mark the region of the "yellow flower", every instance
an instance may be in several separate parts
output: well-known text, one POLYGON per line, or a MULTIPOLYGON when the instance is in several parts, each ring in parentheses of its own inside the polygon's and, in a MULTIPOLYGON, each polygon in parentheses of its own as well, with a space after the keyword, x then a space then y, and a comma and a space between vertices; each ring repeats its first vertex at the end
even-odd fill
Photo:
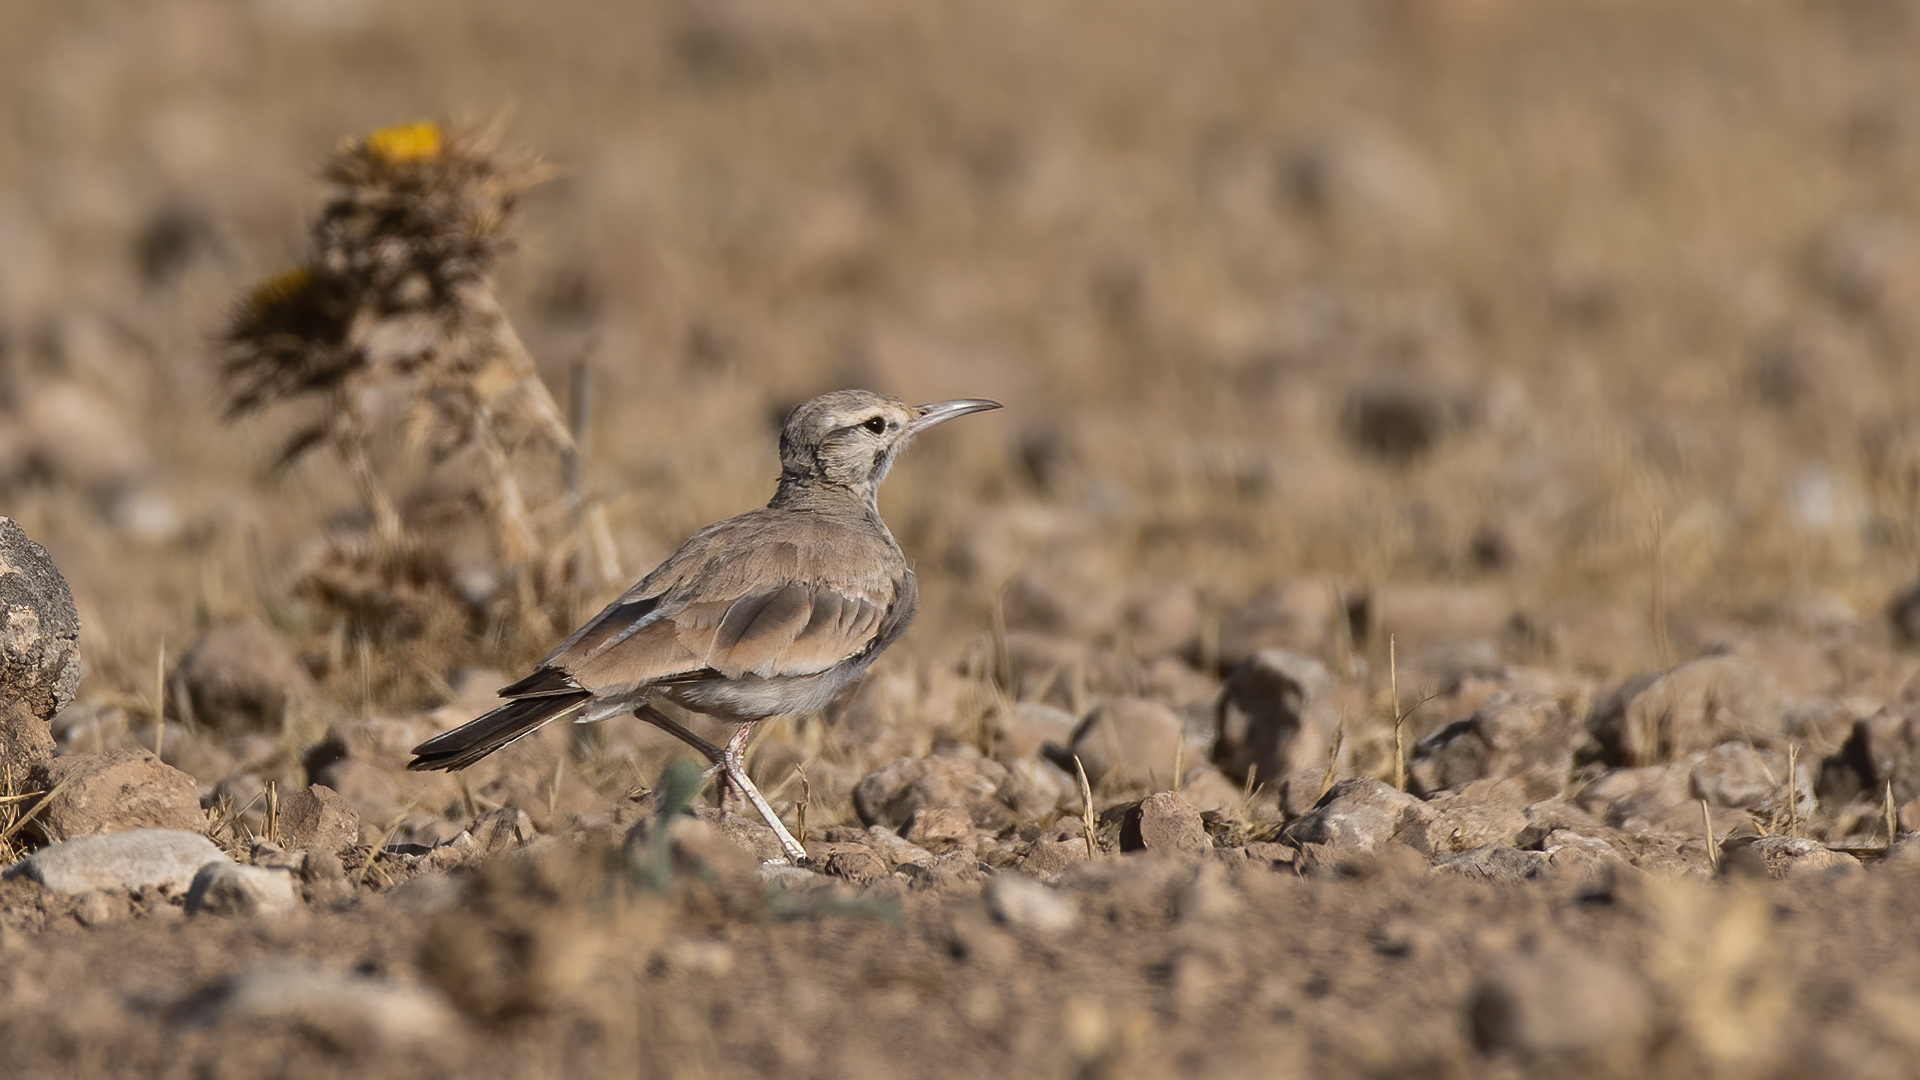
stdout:
POLYGON ((437 158, 442 150, 443 134, 438 125, 428 121, 417 121, 379 129, 368 135, 364 143, 367 154, 371 157, 394 165, 407 164, 437 158))

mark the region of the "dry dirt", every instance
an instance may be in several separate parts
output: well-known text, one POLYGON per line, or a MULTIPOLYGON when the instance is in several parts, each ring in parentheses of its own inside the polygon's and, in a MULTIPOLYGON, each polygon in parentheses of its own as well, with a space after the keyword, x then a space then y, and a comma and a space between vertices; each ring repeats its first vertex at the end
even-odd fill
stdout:
POLYGON ((50 729, 59 755, 0 775, 0 842, 7 862, 68 837, 158 824, 200 832, 293 898, 246 915, 169 886, 56 893, 17 874, 0 879, 0 1060, 16 1076, 1907 1076, 1920 1045, 1920 592, 1920 65, 1920 6, 1898 0, 1724 4, 1430 0, 899 3, 164 0, 0 6, 0 511, 48 549, 73 586, 86 676, 50 729), (807 868, 764 866, 771 835, 698 799, 677 814, 677 745, 632 721, 542 732, 457 778, 404 772, 409 746, 467 719, 571 626, 700 525, 765 501, 779 416, 799 399, 851 384, 921 400, 990 396, 1008 408, 939 430, 905 455, 881 500, 925 590, 920 621, 843 703, 764 726, 751 770, 814 856, 807 868), (492 283, 545 384, 587 431, 572 497, 551 449, 434 447, 405 385, 369 389, 371 482, 336 443, 278 470, 273 455, 324 407, 308 401, 225 419, 218 336, 253 285, 307 258, 304 228, 329 196, 315 165, 344 140, 420 118, 485 126, 558 170, 519 203, 492 283))

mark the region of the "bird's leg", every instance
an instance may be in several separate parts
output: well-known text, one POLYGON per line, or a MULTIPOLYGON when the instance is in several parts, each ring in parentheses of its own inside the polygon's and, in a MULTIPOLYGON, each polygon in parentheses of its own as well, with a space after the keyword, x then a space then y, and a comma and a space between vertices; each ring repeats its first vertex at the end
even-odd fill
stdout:
POLYGON ((749 778, 744 763, 745 750, 752 732, 752 723, 743 723, 736 729, 722 752, 720 768, 733 786, 751 802, 776 835, 787 858, 797 866, 808 858, 805 849, 789 832, 771 806, 749 778))
POLYGON ((744 764, 744 754, 753 729, 751 722, 739 725, 724 749, 704 739, 648 703, 634 709, 635 716, 662 729, 700 752, 712 765, 707 775, 719 774, 722 790, 722 809, 725 813, 729 794, 735 790, 750 802, 774 831, 786 855, 797 864, 807 857, 804 847, 791 835, 772 808, 748 777, 744 764))
POLYGON ((711 766, 705 775, 710 776, 723 771, 722 767, 725 751, 669 717, 649 702, 634 709, 635 716, 659 728, 692 747, 708 760, 711 766))

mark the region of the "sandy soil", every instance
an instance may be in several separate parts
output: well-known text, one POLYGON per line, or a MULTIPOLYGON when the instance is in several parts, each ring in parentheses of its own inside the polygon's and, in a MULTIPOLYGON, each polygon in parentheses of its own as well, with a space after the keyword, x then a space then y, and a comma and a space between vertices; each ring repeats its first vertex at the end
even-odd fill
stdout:
MULTIPOLYGON (((1144 4, 646 3, 163 2, 0 7, 0 505, 65 571, 79 609, 85 681, 49 727, 60 756, 0 775, 0 852, 8 862, 78 833, 170 824, 293 886, 285 911, 214 915, 171 888, 54 891, 0 877, 0 1055, 32 1076, 1901 1076, 1920 1045, 1920 952, 1910 934, 1920 823, 1920 377, 1920 11, 1905 3, 1699 5, 1433 0, 1144 4), (769 833, 697 799, 690 816, 660 808, 677 744, 632 722, 541 733, 456 778, 404 772, 409 747, 486 709, 494 691, 696 528, 768 497, 779 416, 811 394, 853 384, 919 401, 984 395, 1008 408, 943 429, 903 458, 880 503, 923 584, 921 619, 859 688, 824 714, 765 724, 751 770, 814 857, 805 868, 768 866, 769 833), (449 435, 448 389, 388 377, 231 416, 235 322, 325 260, 306 230, 338 191, 316 165, 369 132, 418 154, 423 119, 555 169, 485 227, 481 280, 525 344, 529 372, 585 435, 574 485, 553 445, 499 428, 504 453, 449 435), (350 410, 365 424, 278 470, 269 463, 300 431, 350 410), (57 780, 110 763, 127 786, 84 807, 57 780), (281 814, 314 785, 328 789, 324 827, 281 814)), ((386 347, 420 339, 394 303, 386 347)))

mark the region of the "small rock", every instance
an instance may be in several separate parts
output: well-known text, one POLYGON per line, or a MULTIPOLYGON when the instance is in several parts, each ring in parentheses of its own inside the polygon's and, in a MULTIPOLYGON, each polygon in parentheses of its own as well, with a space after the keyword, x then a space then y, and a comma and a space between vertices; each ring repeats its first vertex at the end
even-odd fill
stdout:
POLYGON ((1433 815, 1427 829, 1428 847, 1435 855, 1462 852, 1485 847, 1512 847, 1529 822, 1524 809, 1526 800, 1520 785, 1510 780, 1482 780, 1469 785, 1460 792, 1439 796, 1427 804, 1433 815))
POLYGON ((1216 739, 1212 754, 1213 762, 1235 782, 1244 782, 1250 772, 1274 782, 1306 766, 1325 766, 1328 746, 1337 722, 1327 697, 1332 683, 1324 666, 1310 658, 1277 648, 1260 651, 1238 666, 1227 679, 1216 705, 1216 739))
POLYGON ((46 841, 55 842, 86 835, 150 828, 204 831, 207 822, 199 804, 198 786, 192 777, 167 765, 145 749, 131 749, 98 754, 74 754, 54 759, 35 775, 36 782, 51 794, 32 826, 46 841))
POLYGON ((314 683, 284 638, 256 615, 208 628, 181 657, 168 683, 183 688, 195 723, 210 730, 225 733, 256 731, 280 733, 289 705, 314 693, 314 683))
POLYGON ((1319 649, 1326 643, 1330 627, 1346 616, 1339 610, 1341 591, 1334 582, 1298 580, 1260 594, 1222 616, 1219 632, 1218 660, 1224 673, 1233 671, 1260 651, 1272 649, 1302 654, 1319 649))
POLYGON ((1410 756, 1408 772, 1411 789, 1422 795, 1464 786, 1476 780, 1506 777, 1520 782, 1531 801, 1564 795, 1572 768, 1573 748, 1582 731, 1560 702, 1544 694, 1502 693, 1480 706, 1472 715, 1438 730, 1417 743, 1410 756))
POLYGON ((1211 852, 1213 845, 1198 811, 1179 792, 1165 791, 1150 795, 1129 811, 1123 820, 1120 837, 1121 851, 1188 852, 1211 852))
POLYGON ((249 851, 249 858, 252 865, 293 872, 297 872, 304 863, 304 851, 289 851, 279 844, 263 839, 255 839, 249 851))
POLYGON ((989 911, 998 922, 1009 927, 1042 935, 1051 935, 1071 931, 1079 922, 1079 912, 1072 902, 1057 891, 1030 878, 1015 874, 1002 873, 994 876, 985 884, 984 895, 989 911))
POLYGON ((332 851, 320 850, 308 852, 302 861, 300 872, 303 897, 309 905, 335 905, 350 899, 353 893, 352 885, 337 854, 332 851))
POLYGON ((885 859, 864 844, 817 844, 810 853, 812 861, 817 862, 824 873, 858 886, 866 885, 890 875, 891 870, 885 859))
POLYGON ((267 1024, 293 1024, 335 1048, 390 1044, 423 1046, 457 1035, 458 1018, 442 996, 428 988, 404 985, 386 979, 315 970, 254 971, 234 977, 191 1013, 192 1019, 202 1025, 231 1026, 253 1032, 267 1024))
POLYGON ((312 774, 314 782, 335 792, 351 806, 365 826, 377 829, 382 824, 401 816, 401 783, 393 773, 372 762, 356 758, 345 758, 331 763, 312 774))
POLYGON ((1896 803, 1901 805, 1920 797, 1920 702, 1902 702, 1879 709, 1872 715, 1856 720, 1845 743, 1822 763, 1818 786, 1819 800, 1830 806, 1861 799, 1881 801, 1887 783, 1891 783, 1896 803))
POLYGON ((74 908, 74 917, 81 925, 89 928, 106 923, 126 913, 127 906, 124 898, 95 890, 81 894, 74 908))
POLYGON ((1551 856, 1544 852, 1524 850, 1511 847, 1481 847, 1446 856, 1434 863, 1434 870, 1457 874, 1477 880, 1507 884, 1533 880, 1546 874, 1554 865, 1551 856))
POLYGON ((1617 1054, 1622 1060, 1634 1060, 1652 1031, 1653 1012, 1648 990, 1639 976, 1611 961, 1573 953, 1512 957, 1490 973, 1470 999, 1469 1018, 1475 1042, 1483 1052, 1515 1052, 1523 1054, 1617 1054))
POLYGON ((1209 766, 1200 766, 1189 770, 1180 787, 1180 794, 1199 811, 1205 813, 1210 811, 1232 820, 1244 820, 1248 802, 1244 786, 1235 784, 1216 768, 1209 766))
POLYGON ((1076 780, 1052 761, 1043 759, 1025 759, 1007 764, 1007 777, 996 791, 996 799, 1010 809, 1016 820, 1045 819, 1057 813, 1078 807, 1080 801, 1076 780))
POLYGON ((982 874, 978 861, 969 853, 957 851, 937 857, 928 863, 903 867, 903 871, 908 877, 913 889, 943 892, 974 884, 981 880, 982 874))
POLYGON ((1020 701, 1012 704, 993 717, 993 758, 1010 766, 1019 761, 1037 759, 1048 744, 1062 749, 1070 744, 1077 722, 1073 715, 1062 709, 1036 701, 1020 701))
POLYGON ((174 830, 140 829, 106 835, 84 836, 45 847, 8 870, 8 876, 24 876, 57 893, 81 893, 93 890, 110 890, 130 893, 149 888, 163 889, 177 895, 187 891, 200 868, 211 863, 228 861, 226 856, 202 834, 174 830))
POLYGON ((359 815, 348 801, 337 792, 323 785, 313 784, 280 800, 278 821, 280 834, 292 847, 337 852, 358 843, 361 826, 359 815))
POLYGON ((1122 697, 1105 702, 1088 714, 1075 732, 1063 770, 1072 770, 1071 756, 1078 757, 1091 785, 1130 788, 1172 785, 1181 761, 1198 755, 1183 755, 1184 726, 1179 716, 1163 703, 1142 698, 1122 697))
POLYGON ((501 807, 486 812, 477 817, 469 830, 478 850, 486 855, 525 846, 533 841, 538 835, 525 811, 514 807, 501 807))
POLYGON ((1005 635, 1011 697, 1025 701, 1038 701, 1078 709, 1087 698, 1138 694, 1146 678, 1139 664, 1113 651, 1079 641, 1036 632, 1015 630, 1005 635))
POLYGON ((1143 580, 1134 582, 1128 587, 1121 609, 1120 621, 1125 634, 1125 643, 1132 655, 1148 658, 1195 651, 1200 633, 1202 611, 1199 598, 1191 585, 1182 582, 1143 580))
POLYGON ((1085 839, 1072 839, 1060 840, 1042 838, 1034 841, 1016 863, 1016 868, 1021 872, 1035 877, 1046 878, 1059 874, 1075 864, 1089 859, 1085 839))
POLYGON ((970 850, 974 847, 975 831, 972 819, 966 810, 958 807, 924 807, 915 811, 901 833, 904 839, 937 856, 952 850, 970 850))
POLYGON ((1424 802, 1371 777, 1354 777, 1337 783, 1312 811, 1287 827, 1282 838, 1300 848, 1310 844, 1326 846, 1346 853, 1366 853, 1393 842, 1405 844, 1422 853, 1429 851, 1427 834, 1435 812, 1424 802))
POLYGON ((964 809, 973 822, 992 831, 1011 823, 1011 813, 995 796, 1007 777, 1006 767, 977 755, 943 754, 925 758, 899 758, 863 778, 854 791, 854 803, 863 823, 900 829, 921 809, 952 807, 964 809))
MULTIPOLYGON (((1682 832, 1698 834, 1702 827, 1702 812, 1692 785, 1692 770, 1700 755, 1692 755, 1678 762, 1637 768, 1616 768, 1598 777, 1579 792, 1578 806, 1603 820, 1606 825, 1631 833, 1654 832, 1682 832)), ((1716 829, 1732 824, 1716 817, 1716 829)))
POLYGON ((54 746, 50 726, 53 716, 72 701, 81 675, 78 617, 69 586, 46 552, 10 518, 0 517, 0 769, 11 768, 18 779, 28 776, 51 757, 54 746))
POLYGON ((908 841, 892 831, 878 825, 867 828, 865 842, 894 869, 908 865, 918 865, 932 862, 934 858, 932 853, 908 841))
POLYGON ((290 873, 280 870, 222 862, 205 865, 195 876, 186 897, 187 914, 242 915, 280 914, 298 909, 301 904, 290 873))
POLYGON ((1707 657, 1682 664, 1665 673, 1643 673, 1626 681, 1595 704, 1587 726, 1604 751, 1609 764, 1639 766, 1672 759, 1732 740, 1765 742, 1780 734, 1782 715, 1780 690, 1769 670, 1747 658, 1733 655, 1707 657))
MULTIPOLYGON (((1787 755, 1772 750, 1762 751, 1743 741, 1732 741, 1715 746, 1695 763, 1690 774, 1694 794, 1715 806, 1750 810, 1760 813, 1779 812, 1784 819, 1788 798, 1787 755)), ((1803 819, 1815 809, 1811 771, 1806 762, 1801 760, 1792 786, 1797 812, 1803 819)))
POLYGON ((836 879, 820 872, 783 863, 770 861, 760 864, 758 871, 760 882, 786 892, 803 894, 831 888, 836 885, 836 879))
POLYGON ((1728 876, 1752 878, 1782 878, 1812 876, 1831 872, 1848 873, 1861 871, 1862 865, 1856 857, 1846 853, 1831 850, 1818 841, 1806 837, 1771 836, 1733 838, 1722 843, 1721 871, 1728 876))
POLYGON ((1341 415, 1341 431, 1355 448, 1382 459, 1402 463, 1414 460, 1430 451, 1443 437, 1460 427, 1466 413, 1459 398, 1432 380, 1407 378, 1380 379, 1353 389, 1341 415))

